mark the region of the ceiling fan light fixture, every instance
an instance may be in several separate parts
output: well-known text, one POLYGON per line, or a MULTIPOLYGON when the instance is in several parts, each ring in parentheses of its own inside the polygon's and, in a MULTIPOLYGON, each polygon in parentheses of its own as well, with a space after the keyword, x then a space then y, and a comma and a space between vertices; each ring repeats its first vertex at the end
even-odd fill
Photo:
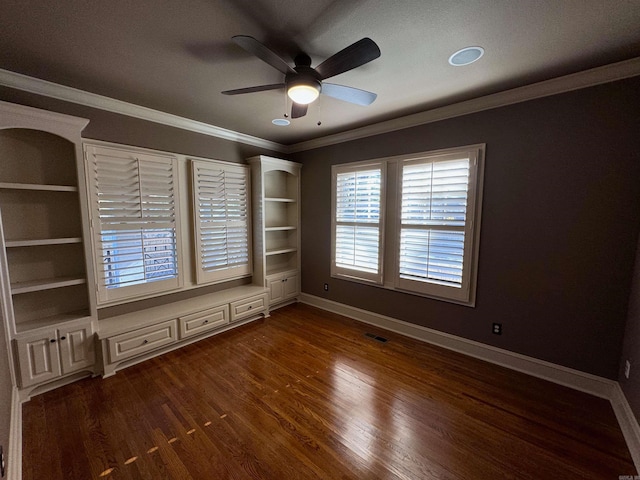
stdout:
POLYGON ((296 103, 303 105, 309 104, 316 100, 320 93, 320 86, 318 85, 300 84, 289 86, 287 93, 290 99, 296 103))

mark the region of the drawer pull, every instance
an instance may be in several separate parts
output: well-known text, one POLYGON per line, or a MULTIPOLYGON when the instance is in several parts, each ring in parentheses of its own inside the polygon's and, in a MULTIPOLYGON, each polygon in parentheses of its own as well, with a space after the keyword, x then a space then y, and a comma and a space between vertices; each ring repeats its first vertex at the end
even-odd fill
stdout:
POLYGON ((248 309, 252 309, 252 307, 254 306, 250 305, 249 304, 248 309))
POLYGON ((62 341, 66 339, 66 336, 61 336, 60 339, 62 341))
POLYGON ((148 344, 149 341, 146 339, 143 341, 143 344, 148 344))
POLYGON ((208 324, 209 322, 209 320, 204 320, 203 324, 208 324))
POLYGON ((51 344, 52 343, 55 343, 56 341, 56 339, 50 339, 51 344))

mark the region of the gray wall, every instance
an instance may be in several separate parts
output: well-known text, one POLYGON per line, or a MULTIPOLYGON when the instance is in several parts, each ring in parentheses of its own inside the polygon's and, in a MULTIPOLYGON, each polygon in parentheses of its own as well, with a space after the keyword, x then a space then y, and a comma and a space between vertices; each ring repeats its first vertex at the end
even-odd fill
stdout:
POLYGON ((640 78, 636 78, 500 108, 296 154, 293 159, 302 162, 302 284, 303 292, 598 375, 617 380, 633 264, 640 224, 640 78), (477 143, 487 143, 483 209, 476 308, 472 308, 330 278, 330 165, 477 143), (491 322, 503 322, 503 336, 491 335, 491 322), (324 282, 330 283, 330 292, 323 292, 324 282))
POLYGON ((623 350, 620 363, 620 368, 619 381, 627 399, 637 419, 640 421, 640 243, 639 241, 636 257, 633 282, 632 285, 623 350), (625 360, 629 360, 631 364, 630 376, 627 380, 624 375, 624 364, 625 360))

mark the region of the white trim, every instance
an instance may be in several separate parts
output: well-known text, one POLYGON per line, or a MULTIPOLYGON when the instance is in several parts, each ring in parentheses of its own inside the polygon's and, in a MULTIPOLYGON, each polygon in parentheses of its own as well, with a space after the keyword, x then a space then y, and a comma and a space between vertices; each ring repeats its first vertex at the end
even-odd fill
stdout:
POLYGON ((6 70, 0 69, 0 85, 25 91, 32 93, 107 111, 161 124, 236 142, 276 151, 283 152, 285 147, 278 143, 197 121, 111 98, 13 72, 6 70))
POLYGON ((10 424, 8 452, 6 457, 7 475, 7 480, 20 480, 22 477, 22 404, 19 392, 17 388, 13 386, 11 400, 10 424))
POLYGON ((521 87, 418 113, 311 140, 290 145, 285 153, 294 153, 337 144, 435 122, 492 109, 598 85, 640 75, 640 56, 632 59, 576 73, 521 87))
POLYGON ((610 400, 625 439, 637 471, 640 472, 640 426, 618 382, 615 383, 610 400))
POLYGON ((590 374, 492 346, 400 320, 350 306, 304 293, 300 297, 301 302, 403 335, 451 350, 558 384, 602 398, 607 399, 611 398, 613 388, 617 382, 590 374))
POLYGON ((399 130, 513 104, 576 90, 640 75, 640 56, 624 61, 615 63, 525 86, 434 109, 319 138, 290 145, 286 145, 171 114, 148 108, 2 69, 0 69, 0 85, 86 106, 211 136, 275 151, 287 154, 299 152, 399 130))

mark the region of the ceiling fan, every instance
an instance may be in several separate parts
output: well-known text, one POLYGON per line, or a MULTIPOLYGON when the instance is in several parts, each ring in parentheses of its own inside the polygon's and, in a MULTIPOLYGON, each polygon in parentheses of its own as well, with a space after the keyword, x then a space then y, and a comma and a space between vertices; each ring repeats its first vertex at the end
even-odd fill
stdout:
POLYGON ((288 63, 253 37, 239 35, 231 38, 235 43, 247 51, 253 54, 285 75, 284 82, 280 83, 229 90, 220 93, 227 95, 236 95, 271 90, 286 89, 288 95, 292 102, 291 118, 300 118, 307 114, 308 105, 316 100, 320 94, 326 95, 340 100, 364 106, 370 105, 378 96, 374 93, 343 85, 324 82, 324 80, 364 65, 380 56, 380 49, 374 41, 368 38, 363 38, 330 57, 314 68, 311 67, 311 59, 307 54, 301 53, 294 58, 295 67, 291 67, 288 63))

